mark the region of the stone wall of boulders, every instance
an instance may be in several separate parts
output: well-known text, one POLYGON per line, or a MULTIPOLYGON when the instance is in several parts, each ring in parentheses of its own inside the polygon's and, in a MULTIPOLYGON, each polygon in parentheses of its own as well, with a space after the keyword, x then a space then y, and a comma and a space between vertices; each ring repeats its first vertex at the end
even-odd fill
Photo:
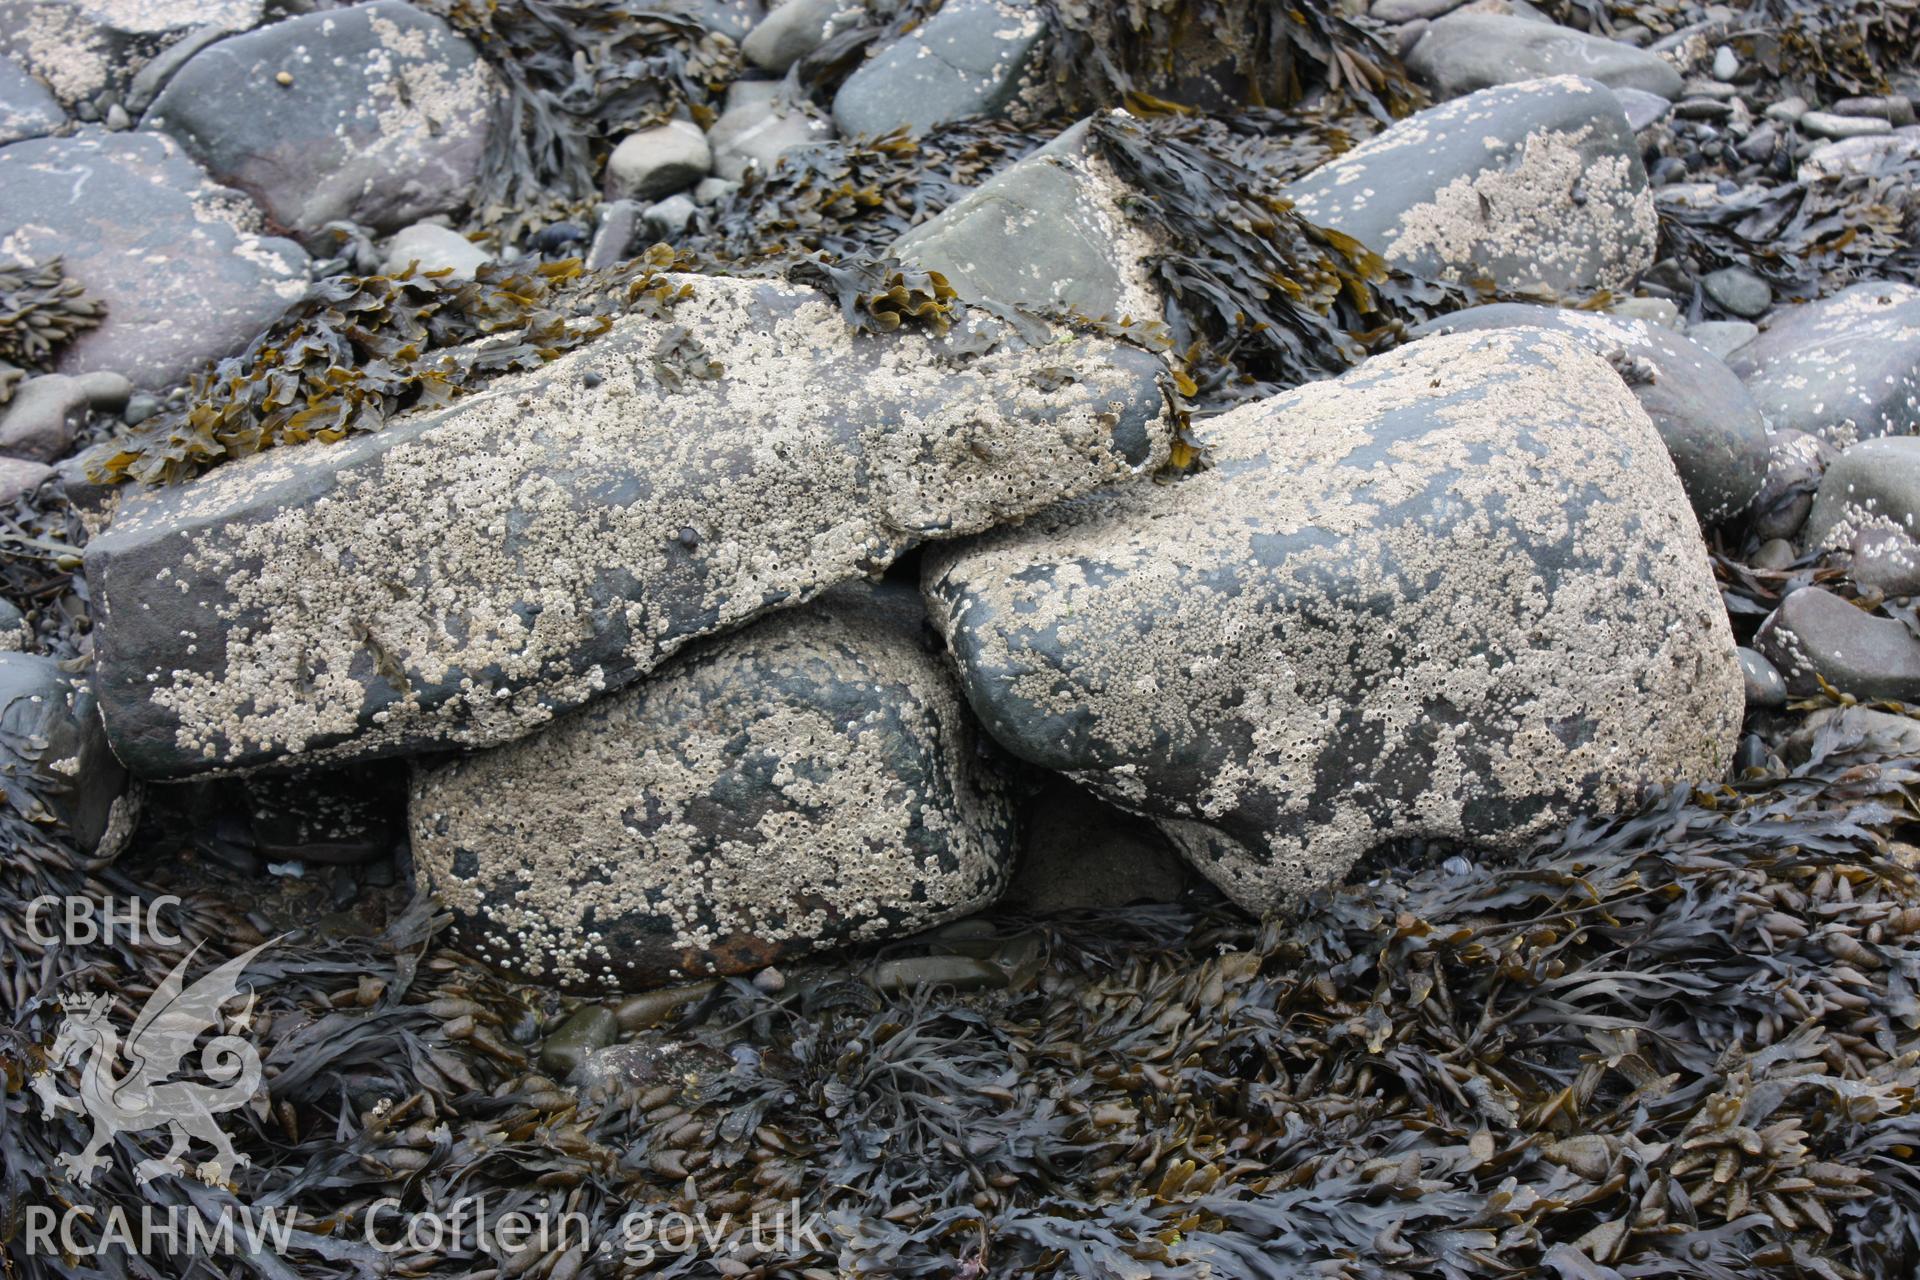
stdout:
MULTIPOLYGON (((624 316, 597 339, 528 358, 479 392, 230 461, 183 485, 89 495, 86 652, 57 663, 18 615, 1 615, 0 746, 36 821, 64 824, 88 850, 118 847, 134 819, 128 773, 231 867, 354 866, 404 849, 468 952, 530 979, 588 991, 759 969, 816 949, 925 931, 1014 895, 1049 908, 1190 890, 1188 870, 1255 913, 1339 881, 1386 843, 1514 849, 1577 816, 1632 808, 1647 788, 1765 764, 1798 699, 1920 699, 1920 287, 1870 274, 1798 298, 1766 263, 1692 261, 1673 236, 1742 186, 1783 164, 1807 190, 1878 181, 1920 156, 1910 105, 1770 103, 1730 42, 1572 30, 1514 3, 1377 0, 1367 21, 1436 99, 1271 194, 1320 231, 1372 249, 1386 271, 1488 301, 1384 337, 1349 373, 1188 421, 1180 357, 1152 339, 1172 308, 1153 223, 1082 119, 915 223, 892 256, 958 290, 937 323, 851 325, 848 300, 772 274, 676 274, 672 304, 624 316), (1166 465, 1183 432, 1206 445, 1193 467, 1166 465), (1064 830, 1036 802, 1087 815, 1064 830)), ((855 0, 714 3, 700 10, 753 67, 712 110, 646 122, 609 149, 598 211, 510 242, 464 221, 509 90, 473 41, 405 0, 381 0, 271 20, 243 3, 135 20, 64 0, 0 1, 0 259, 61 263, 105 312, 34 375, 0 383, 0 503, 85 479, 76 452, 192 395, 187 381, 279 318, 313 279, 583 258, 590 269, 699 232, 717 201, 746 200, 795 148, 1032 109, 1046 24, 1017 0, 949 0, 932 20, 865 50, 824 109, 780 78, 859 23, 855 0)))

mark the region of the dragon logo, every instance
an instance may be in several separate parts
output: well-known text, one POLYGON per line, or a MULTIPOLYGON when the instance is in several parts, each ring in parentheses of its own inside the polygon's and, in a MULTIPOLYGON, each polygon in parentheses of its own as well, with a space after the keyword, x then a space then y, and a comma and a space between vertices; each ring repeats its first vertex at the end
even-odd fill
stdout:
POLYGON ((90 1139, 81 1154, 58 1157, 79 1186, 90 1185, 95 1170, 109 1162, 101 1152, 117 1134, 170 1129, 172 1143, 164 1156, 143 1160, 135 1167, 136 1180, 143 1184, 163 1174, 185 1175, 184 1156, 194 1138, 212 1147, 215 1155, 193 1170, 201 1180, 218 1184, 249 1159, 236 1151, 213 1117, 249 1103, 261 1080, 261 1061, 255 1047, 236 1033, 250 1027, 254 997, 249 989, 244 1007, 223 1024, 221 1008, 241 995, 239 975, 272 940, 226 962, 188 986, 184 975, 199 947, 195 946, 156 989, 139 1014, 124 1047, 129 1070, 115 1078, 123 1047, 109 1018, 111 995, 82 996, 63 1003, 67 1014, 48 1053, 49 1064, 31 1079, 48 1120, 59 1110, 85 1114, 94 1123, 90 1139), (215 1029, 225 1031, 208 1041, 200 1055, 199 1068, 214 1084, 170 1080, 202 1034, 215 1029), (56 1074, 84 1057, 78 1096, 66 1095, 57 1089, 56 1074))

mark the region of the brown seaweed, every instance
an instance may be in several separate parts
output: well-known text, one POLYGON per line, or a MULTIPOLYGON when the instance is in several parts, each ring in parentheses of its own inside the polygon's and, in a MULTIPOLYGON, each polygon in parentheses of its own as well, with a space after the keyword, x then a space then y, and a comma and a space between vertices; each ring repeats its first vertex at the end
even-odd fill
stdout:
POLYGON ((78 334, 98 326, 106 314, 104 304, 87 297, 80 282, 67 278, 60 258, 34 264, 0 261, 0 404, 5 404, 22 374, 50 371, 56 350, 78 334))

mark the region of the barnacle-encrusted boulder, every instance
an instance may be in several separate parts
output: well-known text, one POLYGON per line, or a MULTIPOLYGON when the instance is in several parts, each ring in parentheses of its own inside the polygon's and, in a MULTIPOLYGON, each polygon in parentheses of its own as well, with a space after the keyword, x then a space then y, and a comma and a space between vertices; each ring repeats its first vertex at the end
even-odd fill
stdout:
POLYGON ((1900 619, 1871 614, 1844 598, 1822 588, 1808 585, 1790 593, 1755 634, 1754 647, 1777 667, 1791 696, 1819 695, 1823 684, 1858 699, 1890 699, 1908 702, 1920 701, 1920 642, 1900 619))
POLYGON ((1434 332, 1463 332, 1519 326, 1549 328, 1564 333, 1610 361, 1626 380, 1663 439, 1701 523, 1713 525, 1743 513, 1760 490, 1769 466, 1768 425, 1736 376, 1717 357, 1664 326, 1640 319, 1526 304, 1501 303, 1472 308, 1440 318, 1413 331, 1415 337, 1434 332))
POLYGON ((198 33, 241 32, 261 21, 264 0, 0 0, 0 55, 8 55, 46 82, 60 101, 69 107, 94 99, 107 89, 123 90, 156 55, 198 33))
POLYGON ((877 137, 903 127, 916 134, 964 117, 996 114, 1016 97, 1031 54, 1046 34, 1040 7, 1029 0, 947 0, 929 20, 855 70, 840 87, 833 102, 833 120, 844 135, 877 137))
POLYGON ((1828 298, 1781 312, 1761 335, 1735 353, 1729 362, 1775 429, 1808 432, 1842 449, 1860 439, 1920 432, 1920 288, 1901 283, 1870 281, 1856 284, 1828 298))
POLYGON ((1145 264, 1154 244, 1120 206, 1125 186, 1089 144, 1090 123, 1083 120, 899 239, 892 251, 897 258, 943 274, 961 295, 1042 312, 1070 311, 1092 317, 1159 319, 1164 307, 1145 264))
POLYGON ((512 741, 566 709, 637 679, 693 637, 727 629, 887 564, 921 539, 974 533, 1161 462, 1169 441, 1158 359, 1141 349, 1096 339, 964 355, 959 338, 854 333, 826 295, 773 281, 673 276, 693 292, 664 313, 625 316, 608 335, 474 397, 341 442, 275 448, 174 489, 130 495, 86 556, 98 623, 96 680, 116 752, 138 774, 166 777, 268 764, 287 755, 343 759, 512 741))
POLYGON ((1561 76, 1489 89, 1419 112, 1281 190, 1307 220, 1352 235, 1399 267, 1453 281, 1486 283, 1505 293, 1530 292, 1553 298, 1602 289, 1627 290, 1653 262, 1659 227, 1637 144, 1618 101, 1607 88, 1590 80, 1561 76))
POLYGON ((1683 79, 1674 65, 1658 54, 1619 41, 1527 17, 1481 12, 1456 12, 1437 19, 1408 54, 1408 67, 1443 99, 1489 87, 1551 75, 1579 75, 1614 88, 1635 89, 1670 100, 1680 97, 1683 79))
POLYGON ((307 286, 306 252, 289 240, 261 235, 259 212, 238 192, 216 185, 168 137, 88 128, 71 136, 31 139, 0 148, 0 256, 38 262, 60 256, 66 276, 107 307, 104 322, 66 345, 57 363, 64 373, 110 370, 125 374, 141 387, 159 389, 181 382, 204 363, 240 348, 303 295, 307 286))
POLYGON ((1118 489, 1057 507, 1020 527, 928 555, 924 586, 983 724, 1002 745, 1164 823, 1203 872, 1238 902, 1257 910, 1343 875, 1370 847, 1397 837, 1455 838, 1510 848, 1579 811, 1618 809, 1647 781, 1717 777, 1732 754, 1744 704, 1741 672, 1698 529, 1658 434, 1608 363, 1558 332, 1513 329, 1425 338, 1351 372, 1208 420, 1216 465, 1179 483, 1118 489))
POLYGON ((83 681, 75 681, 49 656, 0 651, 0 798, 31 821, 61 824, 84 855, 106 845, 102 852, 113 852, 130 829, 132 813, 126 792, 126 775, 108 749, 92 695, 83 681))
POLYGON ((1865 440, 1850 447, 1835 460, 1820 480, 1804 529, 1804 540, 1811 549, 1845 551, 1850 557, 1849 574, 1858 584, 1879 589, 1889 596, 1909 596, 1920 592, 1920 438, 1904 436, 1865 440))
POLYGON ((740 972, 821 947, 918 931, 985 906, 1007 884, 1013 855, 1010 799, 947 666, 928 643, 920 597, 907 588, 852 584, 738 633, 696 644, 651 679, 575 713, 522 741, 419 773, 409 816, 418 874, 454 912, 459 947, 518 973, 577 989, 649 986, 677 977, 740 972))
POLYGON ((277 222, 297 232, 313 232, 332 220, 348 219, 386 230, 465 204, 478 180, 489 124, 501 87, 474 48, 441 20, 398 0, 377 1, 303 15, 215 43, 194 55, 157 96, 142 122, 176 136, 217 178, 251 194, 277 222))

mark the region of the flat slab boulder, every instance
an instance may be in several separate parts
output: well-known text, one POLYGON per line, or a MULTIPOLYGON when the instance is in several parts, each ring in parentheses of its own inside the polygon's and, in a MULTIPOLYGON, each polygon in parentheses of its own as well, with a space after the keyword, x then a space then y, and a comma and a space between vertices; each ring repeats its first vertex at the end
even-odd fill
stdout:
POLYGON ((290 240, 262 235, 259 212, 238 192, 215 184, 172 140, 157 135, 111 132, 88 128, 68 137, 35 138, 0 148, 0 240, 5 256, 27 261, 63 257, 66 274, 107 306, 106 318, 98 328, 81 334, 62 351, 58 368, 67 374, 111 369, 146 389, 161 389, 183 381, 204 364, 241 348, 306 293, 308 255, 290 240))
POLYGON ((479 177, 489 125, 503 89, 475 49, 440 19, 397 0, 378 1, 294 17, 214 44, 193 55, 157 96, 142 121, 179 139, 218 179, 246 191, 280 224, 302 234, 343 218, 386 231, 466 203, 479 177))
POLYGON ((413 788, 410 817, 418 876, 454 911, 456 945, 512 972, 575 990, 639 989, 680 978, 745 972, 823 947, 910 934, 985 907, 1007 885, 1014 856, 1011 800, 948 667, 926 640, 924 610, 911 589, 840 587, 814 602, 692 647, 644 683, 595 703, 522 741, 419 773, 413 788))
POLYGON ((1344 232, 1407 270, 1461 283, 1483 282, 1507 294, 1528 293, 1551 299, 1607 288, 1625 292, 1654 261, 1658 235, 1655 208, 1633 133, 1613 93, 1592 80, 1561 76, 1492 88, 1417 113, 1279 191, 1307 220, 1344 232))
POLYGON ((1027 0, 947 0, 929 20, 855 70, 839 88, 833 103, 834 123, 844 135, 877 137, 902 127, 915 134, 970 116, 996 114, 1017 96, 1030 56, 1046 34, 1041 8, 1027 0))
POLYGON ((1169 442, 1159 359, 1137 348, 1095 339, 973 354, 915 330, 883 337, 855 333, 824 294, 772 281, 673 276, 693 292, 661 316, 629 315, 605 337, 479 395, 339 443, 284 447, 225 465, 186 486, 125 497, 111 528, 88 545, 86 567, 98 618, 95 681, 117 753, 137 773, 158 778, 254 767, 293 757, 340 760, 504 743, 648 672, 686 643, 882 568, 920 540, 974 533, 1162 462, 1169 442))
POLYGON ((970 701, 993 737, 1019 757, 1063 772, 1128 809, 1160 819, 1202 873, 1256 912, 1340 878, 1372 847, 1399 838, 1443 838, 1511 849, 1577 813, 1628 806, 1645 782, 1719 777, 1736 746, 1744 683, 1700 534, 1658 433, 1609 364, 1559 332, 1513 329, 1425 338, 1352 371, 1207 421, 1215 465, 1178 483, 1123 488, 1059 506, 1020 527, 928 554, 923 589, 960 665, 970 701))
POLYGON ((1480 12, 1456 12, 1437 19, 1407 54, 1407 66, 1440 97, 1449 98, 1489 87, 1546 76, 1576 75, 1616 88, 1639 90, 1672 101, 1682 94, 1682 76, 1674 65, 1655 53, 1607 38, 1526 17, 1480 12))
POLYGON ((1671 330, 1646 320, 1526 304, 1499 303, 1456 312, 1412 331, 1415 338, 1431 332, 1465 332, 1520 326, 1548 328, 1565 333, 1614 365, 1629 385, 1661 435, 1700 521, 1711 526, 1745 512, 1762 487, 1770 463, 1766 421, 1736 376, 1719 358, 1671 330))
POLYGON ((1094 318, 1161 319, 1165 307, 1146 265, 1155 245, 1121 208, 1126 185, 1088 144, 1089 123, 1082 120, 895 242, 892 255, 943 275, 963 295, 1043 313, 1071 312, 1094 318))
POLYGON ((1842 449, 1862 439, 1920 432, 1920 289, 1901 283, 1870 281, 1854 285, 1828 298, 1780 312, 1766 330, 1735 353, 1729 361, 1775 429, 1808 432, 1842 449))

